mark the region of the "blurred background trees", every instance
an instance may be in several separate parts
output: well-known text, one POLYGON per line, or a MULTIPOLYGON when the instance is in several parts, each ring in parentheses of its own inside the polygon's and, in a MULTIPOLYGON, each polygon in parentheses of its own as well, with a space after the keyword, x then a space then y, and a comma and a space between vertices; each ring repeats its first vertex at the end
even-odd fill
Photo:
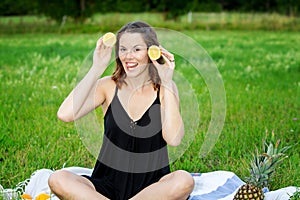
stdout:
POLYGON ((263 1, 257 0, 251 0, 247 1, 241 0, 192 0, 187 2, 180 0, 105 0, 101 1, 93 0, 52 0, 48 1, 40 0, 2 0, 0 6, 0 16, 19 15, 44 15, 60 22, 63 16, 73 17, 76 21, 81 21, 95 13, 120 12, 160 12, 164 13, 165 19, 176 19, 180 16, 190 11, 199 12, 215 12, 228 11, 251 12, 267 12, 272 13, 274 12, 290 16, 299 15, 300 5, 300 0, 267 0, 263 1))

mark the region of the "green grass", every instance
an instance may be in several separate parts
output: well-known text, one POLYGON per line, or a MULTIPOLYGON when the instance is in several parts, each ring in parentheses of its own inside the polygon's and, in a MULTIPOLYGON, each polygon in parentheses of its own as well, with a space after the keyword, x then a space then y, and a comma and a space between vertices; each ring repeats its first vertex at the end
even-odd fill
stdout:
POLYGON ((44 16, 14 16, 0 17, 0 34, 31 33, 94 33, 110 31, 115 31, 129 21, 142 20, 147 22, 156 27, 163 27, 175 30, 218 30, 267 30, 300 31, 300 18, 295 16, 290 17, 274 13, 256 13, 258 12, 248 13, 233 12, 207 13, 193 13, 192 16, 191 21, 188 20, 188 14, 179 17, 177 21, 171 20, 164 20, 164 15, 161 13, 154 13, 148 12, 146 13, 98 13, 87 19, 82 24, 74 22, 71 18, 67 18, 67 19, 62 27, 62 22, 56 22, 44 16))
MULTIPOLYGON (((226 31, 188 31, 184 32, 202 45, 216 62, 223 79, 226 92, 226 120, 220 137, 210 154, 203 158, 199 158, 199 151, 210 120, 211 110, 210 96, 202 77, 194 73, 192 68, 184 68, 183 61, 178 60, 176 69, 184 74, 189 80, 195 90, 199 103, 199 108, 201 115, 201 121, 196 138, 182 157, 172 164, 172 169, 183 169, 193 172, 207 172, 217 170, 226 170, 235 172, 241 178, 248 175, 246 164, 264 137, 266 129, 275 131, 277 137, 281 139, 284 145, 297 145, 287 152, 289 156, 278 169, 271 184, 271 190, 292 185, 300 186, 299 126, 300 94, 300 35, 295 32, 235 31, 226 31)), ((19 182, 27 178, 36 170, 42 168, 61 169, 65 162, 67 167, 72 166, 93 167, 95 159, 88 151, 81 141, 74 123, 62 123, 56 117, 56 112, 60 104, 75 85, 77 76, 83 60, 95 45, 98 34, 17 34, 15 35, 3 35, 0 39, 0 76, 1 80, 0 117, 1 130, 0 139, 0 184, 6 188, 13 187, 19 182)))

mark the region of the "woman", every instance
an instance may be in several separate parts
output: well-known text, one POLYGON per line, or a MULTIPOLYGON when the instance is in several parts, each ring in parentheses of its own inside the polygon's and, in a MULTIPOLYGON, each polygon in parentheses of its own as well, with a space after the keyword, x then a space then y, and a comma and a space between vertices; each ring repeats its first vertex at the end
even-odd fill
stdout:
POLYGON ((127 24, 118 31, 116 46, 116 69, 112 76, 99 78, 108 66, 111 57, 112 47, 106 47, 101 37, 97 42, 93 57, 93 64, 88 73, 64 101, 58 111, 58 118, 67 122, 73 121, 85 115, 99 106, 102 106, 104 117, 104 138, 100 153, 91 177, 75 175, 64 170, 58 170, 51 175, 48 182, 52 191, 61 199, 119 199, 123 200, 128 199, 175 199, 187 199, 194 188, 194 181, 190 174, 182 170, 170 172, 167 155, 166 145, 176 146, 180 144, 184 133, 183 124, 179 110, 179 103, 178 92, 175 84, 172 80, 173 72, 175 67, 174 56, 166 50, 161 47, 164 64, 160 64, 156 61, 149 58, 147 52, 148 47, 152 45, 159 45, 155 31, 147 24, 143 22, 133 22, 127 24))

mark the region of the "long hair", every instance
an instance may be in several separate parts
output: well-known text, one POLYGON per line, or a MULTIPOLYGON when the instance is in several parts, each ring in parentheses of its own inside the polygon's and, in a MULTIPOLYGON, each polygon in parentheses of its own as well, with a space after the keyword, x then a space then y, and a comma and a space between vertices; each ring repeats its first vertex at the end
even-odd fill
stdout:
MULTIPOLYGON (((152 45, 156 45, 159 46, 159 42, 158 41, 157 36, 154 30, 151 26, 144 22, 136 21, 138 22, 131 22, 127 24, 120 29, 117 34, 117 38, 115 52, 116 68, 112 76, 112 80, 114 80, 117 85, 118 88, 121 88, 123 84, 127 84, 126 83, 124 79, 126 78, 126 74, 121 62, 119 58, 119 45, 120 37, 121 37, 123 33, 140 33, 142 36, 148 48, 152 45)), ((156 68, 149 58, 148 59, 148 69, 150 77, 150 79, 155 90, 157 90, 160 86, 161 81, 156 68)))

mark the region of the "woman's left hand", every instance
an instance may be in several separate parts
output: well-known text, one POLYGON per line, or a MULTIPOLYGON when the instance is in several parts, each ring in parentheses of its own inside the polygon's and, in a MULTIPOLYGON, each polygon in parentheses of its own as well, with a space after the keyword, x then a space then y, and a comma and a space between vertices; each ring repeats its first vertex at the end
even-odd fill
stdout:
POLYGON ((160 47, 162 55, 163 58, 165 62, 162 64, 158 63, 157 60, 151 60, 158 71, 158 73, 161 79, 162 84, 170 84, 172 81, 173 73, 175 68, 175 64, 174 55, 169 52, 161 46, 160 47))

